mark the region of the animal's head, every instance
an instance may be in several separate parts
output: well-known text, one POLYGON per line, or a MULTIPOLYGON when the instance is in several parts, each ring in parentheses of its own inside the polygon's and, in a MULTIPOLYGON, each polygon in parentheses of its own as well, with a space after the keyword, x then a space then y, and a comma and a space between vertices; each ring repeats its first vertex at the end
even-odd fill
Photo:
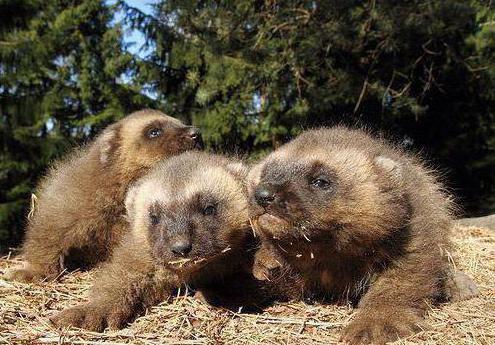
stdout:
POLYGON ((225 257, 229 251, 240 250, 250 232, 249 228, 247 195, 243 184, 247 171, 241 162, 210 154, 198 152, 188 152, 160 163, 147 175, 140 180, 128 193, 126 204, 127 212, 135 234, 144 237, 148 241, 153 258, 157 263, 171 268, 183 273, 196 269, 209 262, 225 257))
POLYGON ((343 249, 347 244, 356 243, 365 246, 382 238, 401 222, 405 211, 402 204, 399 186, 402 182, 402 166, 398 161, 381 154, 381 144, 362 132, 342 129, 336 130, 324 129, 309 131, 272 153, 252 169, 249 175, 248 184, 251 217, 265 236, 275 241, 287 242, 302 241, 333 244, 336 249, 343 249))
POLYGON ((113 164, 123 171, 141 171, 152 166, 161 160, 195 148, 202 149, 202 141, 199 129, 185 125, 179 120, 154 110, 143 110, 131 114, 114 124, 106 128, 97 140, 100 161, 104 164, 113 164))

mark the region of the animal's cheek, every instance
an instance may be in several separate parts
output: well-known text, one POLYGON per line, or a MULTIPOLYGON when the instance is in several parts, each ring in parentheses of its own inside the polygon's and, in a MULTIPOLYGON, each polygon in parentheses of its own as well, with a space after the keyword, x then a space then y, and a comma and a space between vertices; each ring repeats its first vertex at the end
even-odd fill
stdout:
POLYGON ((307 215, 307 219, 313 222, 320 224, 329 225, 333 224, 341 219, 349 216, 349 209, 345 200, 337 199, 323 199, 313 204, 305 209, 307 215))
POLYGON ((231 229, 226 229, 226 231, 219 231, 212 235, 211 237, 217 247, 221 247, 225 245, 227 245, 232 242, 235 238, 230 230, 231 229))
POLYGON ((170 149, 174 148, 176 149, 181 146, 180 145, 180 138, 179 136, 174 134, 175 133, 168 133, 162 137, 159 144, 162 149, 170 149))
POLYGON ((212 235, 211 239, 214 243, 216 250, 220 251, 226 249, 224 248, 229 248, 237 246, 244 240, 245 236, 245 231, 238 227, 234 227, 230 224, 226 223, 218 225, 220 226, 211 234, 212 235))
POLYGON ((194 231, 191 238, 193 251, 205 251, 214 245, 217 240, 216 237, 216 230, 208 227, 203 226, 201 227, 195 226, 194 231))
POLYGON ((318 209, 316 209, 308 210, 307 214, 310 222, 314 222, 320 224, 325 224, 330 223, 333 219, 333 214, 332 209, 329 208, 325 206, 323 206, 318 209))
POLYGON ((169 241, 165 238, 161 237, 155 240, 151 243, 152 251, 154 255, 155 258, 159 261, 166 261, 172 256, 171 253, 169 241))

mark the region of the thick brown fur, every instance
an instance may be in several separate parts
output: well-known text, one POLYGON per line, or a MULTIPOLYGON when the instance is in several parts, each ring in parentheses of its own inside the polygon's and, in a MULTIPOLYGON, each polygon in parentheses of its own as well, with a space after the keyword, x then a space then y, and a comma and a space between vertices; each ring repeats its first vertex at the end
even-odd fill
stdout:
POLYGON ((383 344, 411 334, 420 329, 428 303, 434 302, 450 293, 445 287, 450 278, 446 256, 450 249, 450 231, 452 227, 452 202, 439 183, 433 171, 427 168, 417 159, 395 148, 384 140, 375 138, 361 130, 353 130, 343 127, 309 130, 274 152, 252 169, 249 176, 250 216, 262 238, 263 247, 256 255, 254 274, 261 279, 269 274, 275 288, 282 291, 290 298, 306 298, 358 302, 359 309, 352 322, 345 328, 342 339, 352 344, 367 343, 383 344))
POLYGON ((126 201, 127 211, 132 230, 116 249, 111 261, 101 271, 94 286, 89 303, 65 310, 51 319, 58 326, 70 325, 101 332, 106 327, 121 328, 147 308, 173 295, 175 290, 184 285, 207 292, 211 286, 221 286, 239 272, 247 272, 253 256, 246 253, 246 246, 253 238, 248 219, 248 207, 247 194, 244 183, 247 173, 246 167, 239 161, 220 156, 197 152, 188 152, 168 160, 158 165, 130 189, 126 201), (173 252, 180 243, 190 246, 182 252, 173 252))
POLYGON ((105 259, 118 241, 127 230, 124 201, 127 188, 134 181, 141 176, 160 160, 191 149, 200 143, 199 132, 195 128, 186 126, 176 119, 154 110, 143 110, 134 113, 105 129, 92 143, 69 154, 67 158, 55 164, 38 186, 36 193, 38 201, 33 216, 29 217, 23 249, 23 255, 27 262, 27 267, 9 272, 8 279, 26 282, 57 278, 68 264, 85 265, 93 265, 105 259))

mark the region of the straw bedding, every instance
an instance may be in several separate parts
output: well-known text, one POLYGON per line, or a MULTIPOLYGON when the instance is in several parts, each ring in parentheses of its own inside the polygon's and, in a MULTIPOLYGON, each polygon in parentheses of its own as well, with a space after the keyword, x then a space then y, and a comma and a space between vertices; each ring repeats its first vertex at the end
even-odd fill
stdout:
MULTIPOLYGON (((347 306, 325 305, 307 305, 303 303, 279 303, 258 314, 235 313, 211 307, 198 299, 182 296, 154 307, 127 328, 119 331, 107 331, 101 334, 75 329, 55 330, 47 318, 57 311, 85 300, 94 276, 94 272, 74 272, 63 277, 60 283, 29 284, 13 283, 0 279, 0 344, 219 344, 333 344, 338 342, 340 332, 353 316, 353 309, 347 306)), ((457 268, 469 274, 477 283, 481 292, 480 296, 470 300, 431 307, 427 319, 428 328, 420 333, 396 343, 405 344, 495 344, 495 231, 474 227, 458 227, 455 232, 456 253, 455 262, 457 268)), ((8 269, 22 264, 13 254, 0 259, 0 276, 8 269)))

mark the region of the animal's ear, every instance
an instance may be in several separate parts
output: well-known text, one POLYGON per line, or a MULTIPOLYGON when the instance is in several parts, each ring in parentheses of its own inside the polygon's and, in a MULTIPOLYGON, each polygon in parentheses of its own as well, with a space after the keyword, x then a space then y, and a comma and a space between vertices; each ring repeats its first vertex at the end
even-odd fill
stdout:
POLYGON ((387 174, 393 178, 397 180, 401 180, 403 172, 402 171, 402 167, 401 163, 389 157, 381 155, 382 156, 379 156, 374 159, 374 163, 382 172, 387 174))
POLYGON ((237 179, 242 181, 246 180, 249 170, 247 166, 243 162, 239 161, 231 161, 226 164, 225 169, 231 173, 237 179))
POLYGON ((140 183, 136 182, 129 187, 127 191, 125 202, 126 212, 126 216, 129 223, 131 224, 134 222, 135 208, 135 201, 137 196, 140 183))
POLYGON ((117 149, 118 143, 118 137, 119 127, 116 123, 112 125, 108 126, 98 138, 97 140, 99 149, 99 159, 102 164, 106 164, 110 162, 117 149))

